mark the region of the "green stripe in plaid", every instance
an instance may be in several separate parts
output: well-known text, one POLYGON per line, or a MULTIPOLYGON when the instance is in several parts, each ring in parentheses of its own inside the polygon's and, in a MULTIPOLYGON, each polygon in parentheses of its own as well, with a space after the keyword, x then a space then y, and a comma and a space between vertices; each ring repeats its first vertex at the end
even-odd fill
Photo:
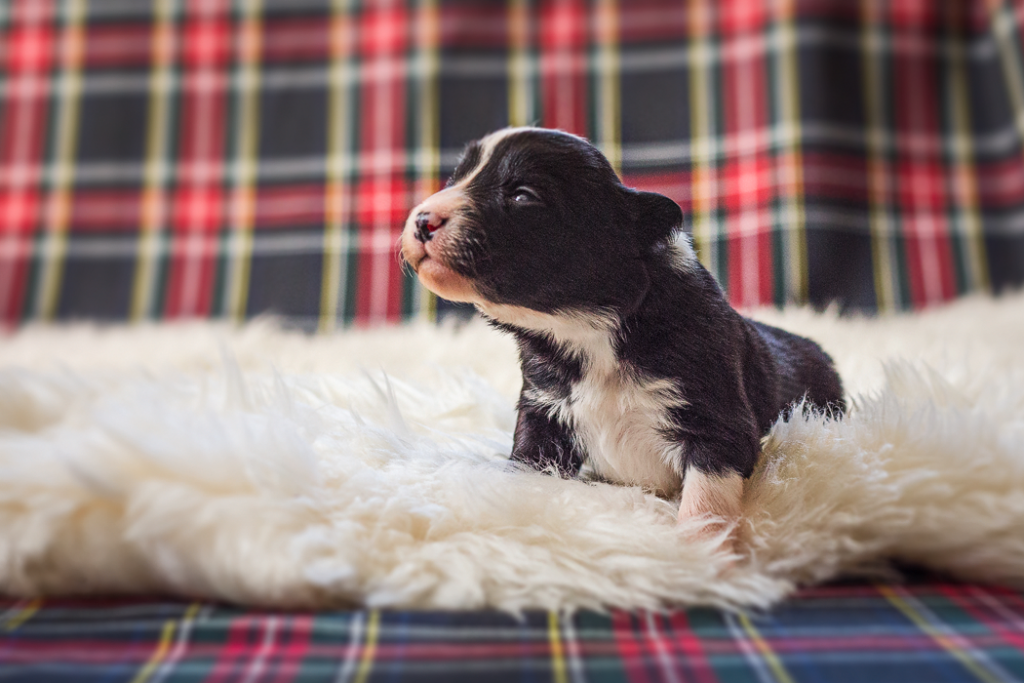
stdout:
POLYGON ((837 586, 808 590, 767 614, 744 616, 703 609, 667 612, 579 613, 570 618, 531 611, 519 619, 495 612, 402 612, 376 611, 297 613, 242 610, 202 603, 191 604, 138 601, 0 601, 0 679, 24 681, 358 681, 552 681, 556 682, 753 681, 811 682, 1024 681, 1024 596, 1017 592, 971 585, 921 583, 905 585, 837 586))
POLYGON ((1011 0, 910 2, 827 0, 687 0, 513 0, 485 3, 425 0, 8 0, 0 8, 0 323, 52 317, 119 319, 223 316, 241 319, 270 310, 327 330, 338 322, 375 323, 446 312, 398 264, 395 245, 405 214, 418 199, 438 188, 465 142, 507 124, 537 123, 586 135, 602 146, 630 184, 671 195, 687 211, 700 255, 738 305, 832 302, 859 309, 919 308, 969 291, 1006 288, 1024 282, 1024 15, 1011 0))

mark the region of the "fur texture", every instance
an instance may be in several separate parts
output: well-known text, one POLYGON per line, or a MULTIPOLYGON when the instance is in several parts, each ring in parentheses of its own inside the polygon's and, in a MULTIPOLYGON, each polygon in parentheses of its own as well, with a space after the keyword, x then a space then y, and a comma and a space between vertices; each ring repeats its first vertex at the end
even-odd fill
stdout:
POLYGON ((475 322, 461 330, 423 326, 309 337, 260 322, 238 329, 200 323, 126 328, 29 327, 0 343, 0 591, 21 595, 157 591, 292 608, 358 604, 401 607, 498 608, 652 607, 688 603, 759 607, 781 599, 797 586, 843 575, 885 573, 888 558, 919 563, 964 579, 1024 585, 1024 296, 996 302, 974 299, 922 315, 878 320, 842 319, 801 310, 762 313, 757 318, 814 338, 835 358, 852 397, 851 410, 841 422, 799 417, 775 425, 754 475, 746 483, 735 558, 723 550, 724 533, 699 534, 703 519, 676 524, 676 504, 635 487, 561 479, 514 468, 508 463, 520 378, 514 342, 475 322))

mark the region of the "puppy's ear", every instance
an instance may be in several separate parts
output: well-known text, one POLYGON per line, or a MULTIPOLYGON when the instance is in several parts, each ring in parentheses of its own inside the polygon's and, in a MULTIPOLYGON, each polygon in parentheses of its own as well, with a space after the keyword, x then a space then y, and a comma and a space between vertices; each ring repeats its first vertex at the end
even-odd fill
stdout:
POLYGON ((648 248, 669 238, 674 232, 682 227, 683 221, 683 212, 677 203, 671 199, 657 193, 634 191, 632 198, 634 206, 634 222, 636 234, 643 248, 648 248))

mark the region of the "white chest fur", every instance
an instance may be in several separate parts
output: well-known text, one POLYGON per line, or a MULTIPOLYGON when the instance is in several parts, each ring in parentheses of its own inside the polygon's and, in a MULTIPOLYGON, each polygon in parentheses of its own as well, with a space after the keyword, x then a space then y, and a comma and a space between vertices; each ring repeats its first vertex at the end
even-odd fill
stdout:
POLYGON ((662 494, 671 495, 678 491, 682 481, 682 443, 664 438, 664 430, 669 427, 668 412, 672 407, 685 404, 678 386, 668 380, 643 378, 619 362, 614 349, 613 323, 605 321, 582 320, 563 315, 549 315, 509 306, 489 307, 484 312, 520 326, 547 333, 582 362, 582 378, 572 386, 569 397, 559 397, 536 389, 526 395, 533 402, 547 407, 550 415, 572 428, 595 470, 604 478, 618 483, 641 485, 662 494))
POLYGON ((670 407, 681 403, 677 388, 665 380, 644 381, 629 376, 617 369, 609 371, 599 366, 585 369, 582 380, 573 386, 570 396, 554 407, 560 420, 573 427, 595 470, 606 479, 625 484, 637 484, 664 494, 672 494, 678 490, 682 481, 681 454, 682 444, 666 439, 663 433, 668 426, 667 412, 670 407))

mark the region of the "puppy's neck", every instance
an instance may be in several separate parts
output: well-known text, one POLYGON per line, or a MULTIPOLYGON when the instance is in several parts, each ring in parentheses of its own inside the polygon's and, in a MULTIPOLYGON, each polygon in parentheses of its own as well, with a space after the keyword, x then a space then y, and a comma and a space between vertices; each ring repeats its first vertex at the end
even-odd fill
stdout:
POLYGON ((480 300, 475 303, 478 310, 505 330, 520 338, 538 335, 555 344, 565 353, 575 357, 586 366, 588 371, 609 375, 621 370, 616 350, 627 330, 633 327, 628 321, 646 315, 642 311, 649 306, 659 309, 659 302, 645 300, 650 296, 657 298, 671 299, 682 295, 674 290, 676 277, 687 281, 702 269, 692 249, 689 239, 685 238, 669 243, 647 257, 652 273, 660 273, 658 285, 650 290, 624 323, 623 315, 612 309, 600 309, 595 311, 567 310, 544 312, 512 304, 498 304, 480 300))
POLYGON ((564 352, 575 357, 586 366, 588 371, 603 374, 610 374, 619 370, 615 348, 620 328, 620 322, 614 314, 606 312, 561 311, 550 313, 545 313, 519 306, 504 304, 481 303, 476 305, 481 312, 518 336, 525 334, 540 335, 561 347, 564 352))

